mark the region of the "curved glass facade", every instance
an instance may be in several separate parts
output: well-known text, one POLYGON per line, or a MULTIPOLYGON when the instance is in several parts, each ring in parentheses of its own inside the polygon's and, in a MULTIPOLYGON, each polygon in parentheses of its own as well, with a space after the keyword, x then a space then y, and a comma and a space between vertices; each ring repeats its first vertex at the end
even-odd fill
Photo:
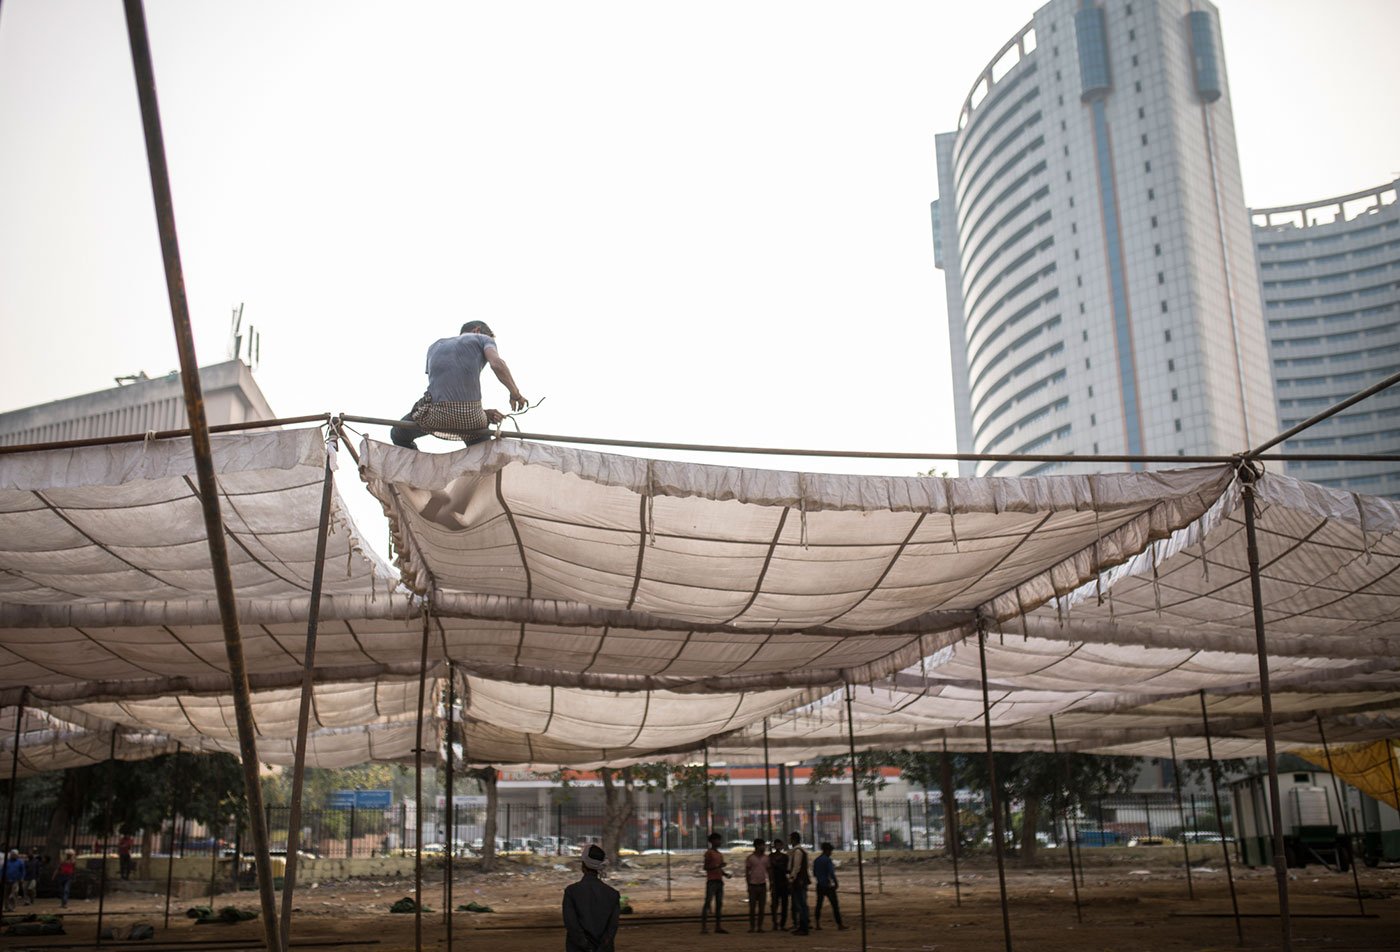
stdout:
MULTIPOLYGON (((1301 205, 1253 211, 1254 235, 1281 426, 1288 428, 1400 369, 1400 206, 1396 181, 1379 188, 1301 205)), ((1325 454, 1400 454, 1400 390, 1392 387, 1313 427, 1285 445, 1288 451, 1325 454)), ((1286 464, 1288 474, 1349 491, 1400 498, 1400 463, 1306 461, 1286 464)))
MULTIPOLYGON (((945 271, 960 452, 1102 454, 1235 452, 1277 431, 1247 218, 1240 187, 1227 90, 1212 104, 1202 98, 1192 51, 1217 29, 1213 8, 1186 0, 1052 0, 1003 46, 973 83, 954 132, 938 136, 939 198, 934 207, 936 264, 945 271)), ((1011 462, 962 466, 964 475, 1013 475, 1072 470, 1072 465, 1011 462)))

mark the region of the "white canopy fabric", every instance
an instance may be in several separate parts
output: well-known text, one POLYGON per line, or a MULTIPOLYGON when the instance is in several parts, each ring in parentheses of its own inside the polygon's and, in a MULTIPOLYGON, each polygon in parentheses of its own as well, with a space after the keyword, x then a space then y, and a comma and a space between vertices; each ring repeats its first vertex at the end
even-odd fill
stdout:
MULTIPOLYGON (((1258 744, 1258 676, 1239 484, 1231 468, 1022 479, 832 476, 650 460, 502 439, 436 456, 365 440, 359 474, 389 516, 402 582, 366 548, 335 496, 317 653, 313 764, 409 754, 426 622, 430 678, 444 678, 450 660, 463 678, 465 755, 471 763, 576 765, 683 756, 710 740, 716 757, 754 760, 764 719, 784 758, 845 751, 844 706, 831 700, 838 685, 856 684, 855 736, 860 745, 980 748, 982 676, 974 632, 985 629, 994 743, 1006 749, 1048 749, 1051 714, 1067 750, 1154 749, 1199 741, 1197 692, 1206 691, 1221 743, 1258 744)), ((115 732, 129 750, 235 749, 224 647, 187 440, 0 455, 0 705, 25 701, 55 721, 20 746, 25 763, 85 756, 115 732)), ((1282 737, 1316 713, 1355 735, 1385 729, 1400 693, 1400 512, 1394 504, 1267 474, 1256 484, 1271 674, 1282 737)), ((214 448, 263 760, 291 757, 326 452, 320 428, 214 437, 214 448)))

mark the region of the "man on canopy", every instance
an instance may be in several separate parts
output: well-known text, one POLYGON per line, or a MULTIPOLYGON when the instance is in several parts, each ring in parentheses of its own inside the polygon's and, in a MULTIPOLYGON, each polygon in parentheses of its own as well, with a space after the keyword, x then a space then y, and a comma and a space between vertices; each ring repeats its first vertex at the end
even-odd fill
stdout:
POLYGON ((450 440, 461 440, 469 445, 488 439, 490 425, 500 423, 505 415, 494 409, 482 409, 480 373, 488 363, 498 380, 508 389, 511 411, 523 410, 529 404, 519 390, 504 359, 499 356, 492 329, 484 321, 470 321, 462 326, 459 336, 440 339, 428 348, 425 371, 429 377, 428 389, 404 419, 417 428, 393 427, 389 437, 398 447, 415 448, 415 440, 426 433, 450 440))

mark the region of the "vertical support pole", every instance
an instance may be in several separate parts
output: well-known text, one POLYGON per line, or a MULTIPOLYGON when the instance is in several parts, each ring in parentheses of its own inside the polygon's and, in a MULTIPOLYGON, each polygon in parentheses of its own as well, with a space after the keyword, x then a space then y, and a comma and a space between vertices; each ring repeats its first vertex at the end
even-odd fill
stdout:
POLYGON ((427 661, 431 620, 431 609, 425 604, 423 610, 423 631, 421 645, 415 750, 415 921, 414 929, 415 952, 422 952, 422 887, 423 791, 422 787, 423 751, 423 731, 426 690, 427 661))
MULTIPOLYGON (((16 721, 6 810, 3 849, 0 853, 0 867, 8 867, 8 850, 14 848, 13 814, 17 795, 17 773, 20 755, 27 688, 22 688, 20 695, 20 700, 16 710, 16 721)), ((8 895, 9 886, 6 875, 7 868, 0 868, 0 905, 3 905, 3 898, 8 895)))
POLYGON ((447 665, 448 675, 445 798, 447 823, 447 829, 444 886, 445 891, 444 912, 445 916, 447 952, 453 952, 454 941, 453 902, 453 864, 455 852, 455 834, 456 830, 454 790, 455 747, 456 734, 455 727, 456 684, 454 663, 449 660, 447 665))
POLYGON ((764 769, 764 782, 765 822, 764 827, 766 837, 770 842, 773 838, 772 807, 770 777, 770 763, 768 733, 768 721, 766 717, 763 723, 764 769))
POLYGON ((115 751, 117 735, 115 728, 111 732, 109 758, 107 762, 107 783, 108 791, 104 809, 103 836, 101 850, 101 862, 99 882, 99 902, 96 929, 96 944, 101 946, 105 908, 105 897, 107 890, 108 868, 108 852, 112 821, 112 809, 114 794, 115 751))
POLYGON ((182 749, 182 744, 178 741, 172 768, 170 821, 171 827, 171 842, 165 846, 168 859, 167 866, 167 878, 164 911, 164 924, 162 928, 169 929, 171 899, 173 884, 173 871, 175 856, 174 846, 176 823, 176 814, 178 810, 179 798, 180 757, 182 749))
POLYGON ((672 883, 671 854, 669 834, 670 817, 669 802, 669 778, 666 787, 663 791, 662 800, 662 848, 665 856, 666 870, 667 893, 666 902, 672 902, 672 883))
POLYGON ((1387 738, 1385 742, 1392 785, 1392 794, 1395 800, 1397 811, 1400 814, 1400 781, 1397 781, 1397 775, 1395 763, 1396 759, 1394 745, 1391 739, 1387 738))
POLYGON ((236 603, 212 457, 212 450, 183 276, 143 0, 123 0, 166 278, 199 490, 220 613, 232 689, 247 804, 252 824, 265 946, 268 952, 279 950, 277 910, 272 878, 267 828, 263 825, 262 803, 256 735, 236 603))
POLYGON ((999 882, 1001 909, 1005 947, 1008 952, 1013 950, 1004 864, 1003 828, 993 748, 985 647, 985 623, 979 619, 977 631, 983 701, 984 732, 991 800, 995 854, 999 882))
POLYGON ((714 832, 713 821, 713 813, 711 799, 710 766, 708 740, 704 744, 704 783, 703 787, 705 796, 705 825, 707 834, 714 832))
POLYGON ((1292 952, 1292 939, 1289 903, 1289 892, 1278 775, 1277 752, 1272 713, 1268 650, 1266 641, 1258 543, 1256 525, 1255 482, 1259 475, 1253 470, 1242 468, 1239 475, 1244 506, 1248 564, 1249 568, 1258 666, 1261 710, 1265 739, 1269 801, 1272 817, 1272 849, 1278 896, 1282 952, 1292 952))
MULTIPOLYGON (((1082 906, 1077 875, 1074 837, 1069 833, 1068 809, 1061 809, 1061 814, 1065 819, 1066 836, 1067 840, 1066 846, 1069 858, 1077 923, 1083 924, 1082 906)), ((1060 765, 1063 781, 1063 790, 1066 794, 1071 785, 1071 776, 1067 759, 1061 758, 1057 737, 1054 716, 1049 716, 1053 752, 1060 765)), ((1060 791, 1056 792, 1055 803, 1064 804, 1060 791)))
POLYGON ((912 800, 906 798, 906 837, 907 849, 912 852, 915 848, 915 842, 912 805, 912 800))
POLYGON ((959 863, 960 843, 959 838, 958 805, 952 779, 952 766, 945 736, 942 742, 943 747, 941 769, 942 789, 948 792, 952 801, 944 804, 945 814, 945 849, 952 858, 955 892, 955 906, 960 908, 961 904, 959 863))
MULTIPOLYGON (((1228 839, 1224 836, 1223 813, 1219 790, 1218 766, 1213 754, 1213 747, 1204 690, 1200 690, 1199 696, 1203 722, 1203 729, 1207 747, 1207 756, 1209 761, 1213 801, 1216 819, 1222 838, 1221 844, 1227 876, 1237 936, 1237 944, 1242 946, 1244 941, 1237 894, 1233 874, 1228 839)), ((1235 831, 1236 839, 1240 840, 1240 832, 1236 825, 1235 831)))
POLYGON ((1359 915, 1365 915, 1364 901, 1360 887, 1355 854, 1355 843, 1338 779, 1334 771, 1330 750, 1320 713, 1317 713, 1316 720, 1336 799, 1341 817, 1347 845, 1347 854, 1353 877, 1359 915))
POLYGON ((337 446, 336 430, 332 427, 328 429, 317 540, 309 598, 308 615, 291 789, 280 925, 281 952, 288 952, 300 841, 307 736, 314 691, 315 656, 333 488, 332 458, 337 446))
MULTIPOLYGON (((354 845, 356 822, 356 812, 357 808, 355 800, 352 799, 351 804, 349 821, 346 844, 346 858, 353 858, 354 854, 354 845)), ((402 847, 404 838, 401 833, 400 840, 400 847, 402 847)), ((402 813, 402 806, 399 811, 402 813)))
POLYGON ((870 793, 872 821, 872 836, 875 854, 875 864, 877 876, 877 893, 883 896, 883 884, 881 854, 881 845, 882 835, 878 801, 872 789, 870 793))
MULTIPOLYGON (((1169 735, 1170 750, 1175 794, 1180 826, 1181 830, 1185 832, 1186 824, 1184 808, 1182 798, 1178 761, 1176 756, 1174 736, 1169 735)), ((1189 848, 1186 837, 1182 835, 1183 855, 1185 865, 1189 899, 1194 900, 1194 888, 1192 876, 1189 848)))
POLYGON ((863 861, 863 827, 860 808, 859 775, 854 738, 852 707, 852 686, 846 684, 846 699, 848 738, 853 797, 856 847, 861 918, 861 951, 866 952, 868 947, 866 900, 863 861))

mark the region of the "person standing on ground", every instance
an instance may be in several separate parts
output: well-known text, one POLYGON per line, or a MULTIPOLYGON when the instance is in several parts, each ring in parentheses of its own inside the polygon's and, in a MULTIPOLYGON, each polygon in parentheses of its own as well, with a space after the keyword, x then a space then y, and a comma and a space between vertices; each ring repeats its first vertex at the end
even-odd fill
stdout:
POLYGON ((829 900, 832 916, 839 930, 846 929, 841 916, 837 895, 838 884, 832 854, 834 847, 829 841, 820 844, 821 855, 812 862, 812 871, 816 885, 816 899, 814 923, 816 929, 821 930, 820 920, 824 898, 829 900))
POLYGON ((769 857, 770 893, 771 897, 770 904, 771 924, 774 931, 787 929, 789 896, 788 871, 789 858, 784 851, 784 844, 781 838, 775 838, 772 842, 772 851, 769 857))
POLYGON ((749 932, 764 932, 763 923, 766 911, 766 899, 768 872, 768 858, 765 854, 766 850, 766 842, 762 838, 754 840, 754 852, 746 859, 745 871, 748 895, 749 932))
POLYGON ((124 880, 129 880, 133 869, 132 849, 134 844, 133 838, 128 834, 123 834, 118 843, 119 866, 120 878, 124 880))
POLYGON ((708 838, 709 847, 703 857, 703 867, 706 878, 706 888, 701 920, 701 934, 708 932, 707 922, 712 903, 714 910, 715 933, 724 935, 728 932, 722 926, 722 907, 724 888, 724 879, 729 875, 724 869, 727 864, 719 848, 721 837, 718 833, 711 833, 708 838))
POLYGON ((793 931, 794 935, 808 935, 810 926, 807 891, 810 880, 809 862, 807 851, 801 847, 801 833, 792 831, 789 838, 790 846, 789 873, 792 913, 795 927, 793 931))
POLYGON ((4 881, 4 910, 9 911, 15 910, 18 898, 21 894, 25 871, 25 861, 17 849, 10 849, 3 869, 4 881))
POLYGON ((70 848, 63 851, 61 860, 56 869, 54 879, 59 891, 61 908, 68 908, 72 883, 76 875, 76 855, 74 850, 70 848))
POLYGON ((508 390, 511 409, 517 411, 527 408, 528 402, 520 392, 506 363, 499 355, 493 331, 484 321, 471 321, 463 325, 458 336, 440 339, 428 348, 425 371, 429 378, 428 389, 404 419, 417 428, 393 427, 390 432, 391 442, 402 447, 416 449, 415 441, 426 432, 450 440, 460 440, 469 445, 489 438, 489 425, 501 423, 505 416, 496 409, 483 409, 480 374, 488 364, 497 378, 508 390))
POLYGON ((37 882, 41 874, 44 863, 42 853, 36 848, 32 848, 27 854, 24 879, 24 887, 22 893, 26 905, 32 905, 37 897, 37 882))
POLYGON ((620 897, 619 892, 601 881, 600 872, 605 867, 607 856, 603 849, 595 844, 586 848, 581 860, 582 878, 565 888, 563 899, 563 919, 566 932, 565 952, 613 952, 615 938, 619 925, 620 897))

